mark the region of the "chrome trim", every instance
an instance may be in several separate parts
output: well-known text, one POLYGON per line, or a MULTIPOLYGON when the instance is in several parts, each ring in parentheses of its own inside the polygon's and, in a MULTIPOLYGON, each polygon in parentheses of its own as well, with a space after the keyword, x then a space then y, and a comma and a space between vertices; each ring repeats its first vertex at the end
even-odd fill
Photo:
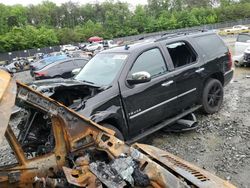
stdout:
POLYGON ((224 73, 224 77, 225 76, 230 73, 233 72, 233 69, 230 70, 224 73))
POLYGON ((200 73, 204 71, 206 69, 204 68, 200 68, 195 71, 196 73, 200 73))
POLYGON ((196 90, 198 88, 194 88, 181 94, 167 100, 156 105, 151 107, 136 114, 129 117, 129 119, 132 119, 138 116, 140 116, 140 115, 145 113, 158 107, 165 104, 170 102, 178 98, 188 94, 196 90))
POLYGON ((177 96, 179 98, 194 91, 196 91, 197 88, 194 88, 190 90, 181 94, 177 96))
POLYGON ((162 85, 160 86, 167 87, 174 83, 174 81, 172 80, 161 84, 162 85))

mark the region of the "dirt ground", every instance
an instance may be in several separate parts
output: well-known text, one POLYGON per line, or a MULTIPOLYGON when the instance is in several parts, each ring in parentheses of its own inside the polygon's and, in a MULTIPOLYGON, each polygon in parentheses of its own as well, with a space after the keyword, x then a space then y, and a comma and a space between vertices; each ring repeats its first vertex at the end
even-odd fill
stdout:
MULTIPOLYGON (((153 145, 170 152, 215 174, 222 178, 230 181, 238 187, 243 188, 250 188, 250 118, 250 78, 246 78, 250 73, 250 68, 236 68, 233 81, 225 88, 225 93, 223 107, 217 114, 207 116, 200 113, 196 113, 198 121, 198 129, 189 132, 179 133, 166 133, 162 131, 159 131, 145 139, 144 143, 153 145)), ((18 80, 28 82, 32 81, 28 71, 19 73, 15 76, 18 80)), ((226 39, 231 48, 232 47, 234 40, 226 39)))

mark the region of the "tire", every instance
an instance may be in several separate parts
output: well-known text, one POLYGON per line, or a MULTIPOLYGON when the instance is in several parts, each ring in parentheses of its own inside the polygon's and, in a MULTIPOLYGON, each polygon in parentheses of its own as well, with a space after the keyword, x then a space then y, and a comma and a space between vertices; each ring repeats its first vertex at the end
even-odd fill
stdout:
POLYGON ((224 93, 223 88, 223 87, 220 81, 216 79, 209 79, 206 83, 204 89, 203 88, 202 101, 203 111, 207 114, 212 114, 216 112, 218 112, 221 107, 223 100, 224 93))
POLYGON ((102 123, 104 124, 100 124, 106 128, 108 128, 114 131, 115 133, 115 135, 114 136, 123 141, 124 141, 124 137, 122 133, 121 133, 119 129, 118 129, 112 125, 107 123, 102 123))
POLYGON ((241 65, 238 61, 234 61, 235 68, 236 67, 241 67, 241 65))

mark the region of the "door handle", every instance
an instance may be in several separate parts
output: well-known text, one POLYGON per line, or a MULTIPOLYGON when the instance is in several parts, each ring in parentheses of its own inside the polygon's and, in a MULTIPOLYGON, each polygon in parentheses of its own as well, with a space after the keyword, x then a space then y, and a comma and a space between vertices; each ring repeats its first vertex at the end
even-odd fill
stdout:
POLYGON ((165 82, 161 84, 161 86, 166 87, 167 87, 174 83, 174 81, 172 79, 171 81, 165 82))
POLYGON ((206 69, 204 68, 200 68, 195 71, 196 73, 200 73, 204 71, 206 69))

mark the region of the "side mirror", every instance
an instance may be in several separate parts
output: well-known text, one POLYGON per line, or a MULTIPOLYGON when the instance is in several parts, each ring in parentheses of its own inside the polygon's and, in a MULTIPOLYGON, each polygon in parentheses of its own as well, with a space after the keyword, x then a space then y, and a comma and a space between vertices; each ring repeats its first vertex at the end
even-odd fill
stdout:
POLYGON ((148 72, 144 71, 139 71, 141 72, 137 72, 132 74, 130 79, 127 79, 127 82, 131 85, 143 83, 149 82, 151 80, 151 76, 148 72))
POLYGON ((79 73, 81 69, 82 68, 76 68, 78 69, 73 69, 71 72, 72 75, 75 75, 79 73))

